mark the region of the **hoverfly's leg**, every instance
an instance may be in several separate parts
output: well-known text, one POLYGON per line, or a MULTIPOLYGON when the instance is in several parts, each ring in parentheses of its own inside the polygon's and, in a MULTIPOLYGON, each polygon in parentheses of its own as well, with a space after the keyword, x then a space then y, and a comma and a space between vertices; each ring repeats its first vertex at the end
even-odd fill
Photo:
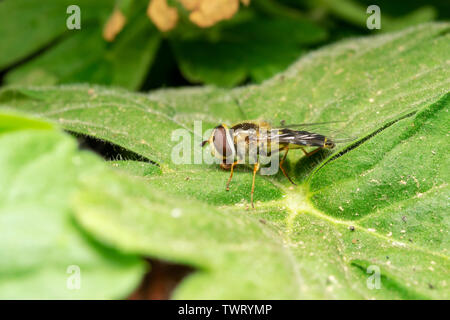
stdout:
POLYGON ((259 169, 259 162, 258 162, 254 165, 253 172, 252 188, 251 191, 251 205, 253 209, 254 207, 253 199, 255 184, 255 179, 256 173, 259 169))
POLYGON ((231 166, 231 171, 230 176, 226 185, 226 191, 229 191, 229 186, 232 179, 234 170, 234 166, 239 162, 237 161, 235 161, 231 166))
POLYGON ((303 152, 304 152, 305 156, 309 157, 310 156, 316 153, 317 152, 322 148, 320 147, 319 147, 314 150, 310 152, 308 152, 302 147, 300 147, 303 152))
POLYGON ((284 155, 279 164, 279 166, 281 170, 288 180, 294 185, 296 185, 296 183, 294 183, 290 177, 289 177, 285 171, 285 170, 282 165, 283 165, 284 162, 287 156, 289 150, 289 146, 288 145, 285 149, 286 151, 284 155))

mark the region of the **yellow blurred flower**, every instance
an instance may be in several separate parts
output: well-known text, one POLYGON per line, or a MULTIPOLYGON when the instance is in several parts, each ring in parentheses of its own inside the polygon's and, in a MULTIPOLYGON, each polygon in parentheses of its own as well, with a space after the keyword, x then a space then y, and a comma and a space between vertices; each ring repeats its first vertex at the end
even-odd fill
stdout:
MULTIPOLYGON (((230 19, 239 10, 239 1, 246 5, 250 4, 250 0, 178 0, 190 13, 189 18, 193 23, 201 27, 209 27, 223 20, 230 19)), ((160 9, 152 15, 147 11, 150 18, 161 31, 168 31, 175 27, 178 16, 175 8, 172 8, 167 5, 167 0, 150 0, 149 9, 154 3, 158 3, 160 9)))
MULTIPOLYGON (((200 27, 204 28, 212 26, 220 21, 232 18, 239 8, 240 1, 244 5, 248 6, 251 0, 178 0, 190 13, 189 18, 192 22, 200 27)), ((147 10, 147 15, 160 31, 167 32, 174 28, 178 21, 178 13, 177 9, 168 5, 167 0, 150 0, 147 10)), ((117 35, 123 28, 126 22, 126 18, 120 10, 116 8, 105 25, 103 31, 103 38, 108 41, 113 41, 117 35)))
POLYGON ((103 29, 103 38, 106 40, 110 42, 114 40, 117 35, 123 28, 126 22, 126 18, 120 10, 116 8, 111 15, 108 20, 103 29))
MULTIPOLYGON (((238 11, 239 7, 239 0, 202 0, 198 1, 197 5, 191 12, 189 16, 190 20, 197 25, 201 27, 209 27, 213 25, 217 22, 222 20, 229 19, 238 11)), ((184 0, 179 0, 183 3, 184 0)))
POLYGON ((156 25, 158 29, 164 32, 172 29, 176 26, 178 19, 178 13, 176 8, 171 7, 167 4, 167 0, 150 0, 147 10, 147 14, 151 21, 156 25))

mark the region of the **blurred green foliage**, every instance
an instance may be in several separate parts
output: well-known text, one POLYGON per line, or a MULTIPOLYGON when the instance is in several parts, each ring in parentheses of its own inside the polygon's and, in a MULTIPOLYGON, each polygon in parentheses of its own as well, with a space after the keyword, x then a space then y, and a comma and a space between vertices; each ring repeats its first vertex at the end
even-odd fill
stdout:
MULTIPOLYGON (((252 0, 249 7, 241 6, 239 11, 232 19, 221 22, 209 28, 200 28, 189 21, 187 11, 177 4, 180 16, 176 29, 161 34, 146 15, 148 0, 76 0, 5 0, 0 3, 0 76, 2 84, 30 84, 91 83, 118 86, 133 90, 146 90, 154 88, 202 83, 228 87, 250 82, 260 82, 283 70, 307 51, 321 45, 347 37, 394 30, 426 21, 449 18, 450 4, 443 1, 430 1, 420 0, 404 1, 328 0, 252 0), (102 37, 102 30, 116 4, 128 19, 125 27, 113 42, 107 42, 102 37), (366 29, 366 7, 371 4, 380 5, 382 17, 382 29, 378 31, 366 29), (81 30, 70 30, 66 29, 67 7, 76 3, 81 9, 81 30)), ((171 0, 170 5, 177 1, 171 0)))

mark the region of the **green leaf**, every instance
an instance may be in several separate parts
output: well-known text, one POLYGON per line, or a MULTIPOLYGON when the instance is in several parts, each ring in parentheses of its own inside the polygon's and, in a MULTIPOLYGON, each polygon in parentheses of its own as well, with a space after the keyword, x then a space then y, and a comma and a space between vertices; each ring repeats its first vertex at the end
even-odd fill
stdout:
MULTIPOLYGON (((399 3, 379 3, 381 20, 381 27, 380 32, 388 32, 431 21, 435 19, 437 15, 436 9, 431 6, 427 6, 421 7, 402 16, 393 18, 386 10, 386 6, 390 9, 396 6, 405 7, 404 3, 397 2, 399 3)), ((367 19, 373 13, 367 13, 367 7, 371 4, 364 5, 353 0, 322 0, 318 1, 309 1, 308 4, 313 8, 322 10, 326 10, 349 23, 362 28, 367 28, 367 19)))
MULTIPOLYGON (((99 20, 105 9, 97 10, 98 20, 91 21, 83 16, 81 30, 75 30, 62 40, 39 56, 7 73, 5 79, 8 84, 49 85, 64 83, 85 82, 124 87, 130 89, 136 89, 140 87, 153 61, 160 42, 160 35, 143 13, 142 4, 135 6, 128 18, 128 22, 112 44, 107 42, 102 38, 103 21, 99 20)), ((63 10, 61 16, 66 17, 63 10)), ((85 12, 84 6, 81 13, 85 12)))
POLYGON ((114 176, 97 178, 92 175, 76 199, 77 216, 84 227, 99 239, 124 251, 146 255, 190 265, 197 268, 198 272, 191 276, 178 288, 175 297, 195 299, 200 298, 216 299, 225 298, 244 299, 250 297, 257 299, 272 298, 293 298, 301 288, 294 286, 280 286, 280 284, 300 280, 292 264, 289 250, 283 250, 283 244, 275 231, 260 227, 261 223, 245 214, 222 211, 195 201, 189 201, 155 190, 141 181, 132 180, 125 176, 120 180, 116 180, 114 176), (258 263, 251 263, 258 258, 258 263))
POLYGON ((51 124, 11 114, 0 113, 1 134, 0 139, 0 205, 0 241, 2 245, 0 252, 0 299, 99 299, 124 298, 135 288, 145 270, 142 262, 138 257, 118 252, 110 247, 106 247, 85 233, 74 220, 72 215, 73 209, 70 199, 78 187, 77 180, 83 176, 97 173, 102 170, 102 162, 88 153, 77 151, 77 146, 74 140, 66 135, 51 129, 51 124), (79 271, 80 287, 76 289, 77 280, 75 278, 79 271), (7 124, 6 130, 1 124, 7 124))
POLYGON ((220 30, 217 36, 211 37, 200 37, 196 39, 173 39, 172 45, 180 68, 184 76, 191 81, 226 86, 233 86, 241 83, 248 77, 257 82, 261 82, 266 79, 285 69, 305 51, 305 46, 323 41, 326 37, 326 32, 318 26, 304 19, 254 18, 220 30))
MULTIPOLYGON (((181 128, 188 128, 197 117, 210 120, 205 123, 213 126, 218 118, 220 113, 232 103, 231 99, 223 100, 222 94, 226 92, 218 89, 190 89, 183 91, 169 90, 155 93, 151 98, 141 94, 134 94, 117 89, 107 90, 99 87, 71 85, 62 87, 5 88, 0 94, 0 103, 13 104, 23 110, 58 121, 65 128, 71 131, 103 139, 124 147, 161 164, 170 164, 171 148, 177 143, 167 138, 172 131, 181 128), (213 101, 211 109, 207 110, 207 105, 213 101)), ((243 117, 239 109, 236 105, 228 113, 228 117, 234 116, 235 121, 243 117)))
POLYGON ((230 90, 211 88, 161 90, 147 95, 87 86, 33 87, 11 87, 0 90, 0 102, 23 112, 31 112, 60 124, 65 129, 111 142, 156 162, 159 166, 131 161, 110 163, 137 177, 107 171, 84 178, 74 200, 76 219, 88 233, 103 243, 125 253, 149 256, 193 266, 197 270, 184 280, 174 294, 174 298, 379 298, 384 299, 449 298, 448 280, 449 258, 448 179, 450 168, 445 146, 448 128, 450 54, 448 48, 450 25, 446 23, 424 24, 396 33, 345 41, 308 54, 283 73, 261 84, 230 90), (170 138, 173 130, 184 128, 192 132, 192 146, 202 138, 194 134, 194 120, 203 120, 203 130, 222 123, 254 118, 295 123, 342 120, 346 122, 334 124, 335 135, 354 137, 354 141, 306 159, 301 152, 290 151, 286 168, 298 185, 293 188, 280 172, 274 176, 256 176, 256 210, 247 209, 252 176, 248 168, 236 169, 229 193, 224 190, 229 174, 212 165, 176 164, 171 161, 171 150, 179 142, 170 138), (381 289, 371 289, 374 269, 380 271, 381 289))
POLYGON ((6 133, 17 130, 29 129, 42 130, 47 130, 54 129, 54 126, 49 122, 31 118, 25 117, 14 112, 8 113, 4 110, 0 118, 0 134, 6 133))
MULTIPOLYGON (((0 40, 0 69, 10 66, 51 44, 62 36, 78 32, 67 30, 66 23, 66 19, 70 16, 66 12, 68 6, 72 5, 74 1, 66 0, 60 0, 56 1, 52 0, 35 1, 25 0, 5 0, 0 2, 0 40)), ((76 3, 81 9, 82 19, 82 24, 96 21, 101 15, 108 14, 112 9, 113 1, 109 0, 93 1, 85 0, 81 0, 76 3)))
MULTIPOLYGON (((448 297, 447 280, 448 276, 449 220, 445 214, 448 203, 449 188, 442 178, 449 173, 450 164, 443 147, 433 148, 436 153, 431 162, 445 172, 415 172, 411 179, 421 181, 431 179, 425 188, 408 193, 403 183, 391 184, 392 178, 382 163, 373 175, 384 175, 386 182, 380 181, 380 186, 392 199, 372 198, 380 193, 369 189, 373 183, 372 178, 353 170, 357 183, 348 179, 332 180, 328 171, 339 171, 339 161, 348 166, 349 161, 343 156, 326 165, 313 176, 310 185, 304 184, 293 191, 283 186, 279 186, 285 195, 284 199, 258 204, 258 209, 249 214, 239 204, 223 207, 220 211, 194 202, 190 203, 159 193, 144 183, 124 179, 107 183, 107 189, 94 178, 85 181, 85 191, 78 196, 77 216, 83 226, 101 240, 124 251, 157 257, 193 266, 199 271, 187 278, 177 290, 174 297, 184 299, 274 298, 278 299, 313 298, 392 298, 415 299, 448 297), (369 265, 380 270, 382 287, 378 290, 370 290, 366 283, 369 265), (323 177, 330 179, 324 188, 323 177), (357 204, 358 199, 365 199, 366 203, 357 204)), ((382 145, 395 133, 402 132, 405 139, 400 148, 384 155, 383 161, 390 162, 395 158, 405 165, 396 168, 396 172, 409 173, 404 169, 416 168, 423 156, 413 157, 403 150, 414 152, 423 142, 425 134, 431 141, 442 134, 450 101, 450 93, 437 103, 383 131, 347 155, 361 158, 349 163, 359 168, 367 158, 365 149, 375 152, 369 144, 382 145), (401 132, 397 125, 407 129, 401 132)), ((170 190, 177 182, 173 182, 162 189, 170 190)), ((187 186, 184 193, 193 195, 187 186)))

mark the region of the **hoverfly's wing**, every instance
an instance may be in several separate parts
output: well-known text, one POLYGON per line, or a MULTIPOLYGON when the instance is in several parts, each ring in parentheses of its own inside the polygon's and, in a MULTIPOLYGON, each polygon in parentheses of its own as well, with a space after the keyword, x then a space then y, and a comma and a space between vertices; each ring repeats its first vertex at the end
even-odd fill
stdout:
POLYGON ((345 128, 342 124, 347 122, 345 121, 329 121, 325 122, 291 124, 281 123, 280 127, 275 129, 279 134, 273 137, 279 139, 280 143, 290 143, 307 146, 323 146, 325 141, 331 141, 335 143, 343 143, 355 140, 355 137, 350 137, 342 132, 345 128), (335 125, 340 124, 343 129, 337 129, 335 125))
POLYGON ((330 121, 310 123, 301 123, 287 124, 282 121, 280 126, 276 127, 279 130, 289 129, 297 131, 305 131, 320 134, 324 136, 331 137, 335 137, 339 132, 345 128, 346 121, 330 121))
POLYGON ((316 133, 305 131, 299 131, 286 128, 281 129, 271 130, 268 138, 272 141, 277 141, 281 144, 294 144, 302 146, 316 146, 320 147, 324 146, 324 144, 327 138, 323 135, 316 133))

